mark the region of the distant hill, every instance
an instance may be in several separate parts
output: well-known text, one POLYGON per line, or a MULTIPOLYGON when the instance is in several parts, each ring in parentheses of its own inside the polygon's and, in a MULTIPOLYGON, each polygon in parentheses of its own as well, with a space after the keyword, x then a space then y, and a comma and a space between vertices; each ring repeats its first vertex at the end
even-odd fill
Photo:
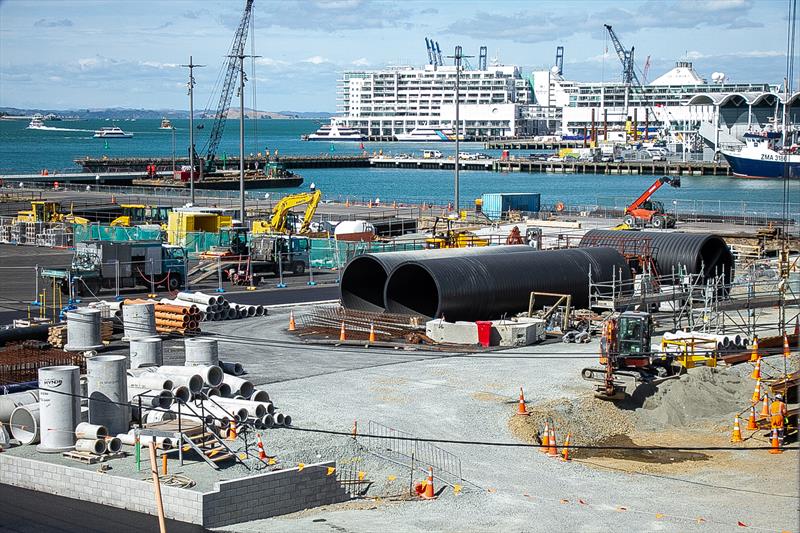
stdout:
MULTIPOLYGON (((158 119, 165 117, 172 119, 186 119, 189 115, 188 110, 162 109, 99 108, 65 109, 28 109, 9 107, 0 107, 0 116, 31 116, 38 113, 44 115, 52 114, 64 118, 91 119, 112 119, 116 120, 131 119, 158 119)), ((282 111, 276 112, 257 110, 246 108, 245 113, 246 118, 275 119, 295 119, 328 118, 334 114, 326 112, 310 112, 282 111)), ((231 107, 228 113, 228 118, 239 118, 239 108, 231 107)), ((203 118, 203 111, 195 111, 195 118, 203 118)))

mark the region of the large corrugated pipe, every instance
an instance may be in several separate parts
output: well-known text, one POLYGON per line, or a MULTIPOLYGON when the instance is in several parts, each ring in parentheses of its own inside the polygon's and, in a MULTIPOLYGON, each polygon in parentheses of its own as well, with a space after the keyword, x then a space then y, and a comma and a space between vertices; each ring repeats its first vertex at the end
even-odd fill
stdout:
MULTIPOLYGON (((528 309, 530 292, 545 292, 571 295, 573 307, 584 308, 589 306, 589 276, 595 283, 615 280, 630 281, 632 274, 623 256, 613 248, 572 249, 541 251, 519 246, 522 252, 506 254, 481 254, 457 256, 423 261, 410 261, 398 266, 390 276, 385 289, 386 310, 392 313, 421 315, 429 317, 444 317, 448 320, 476 320, 493 319, 528 309)), ((536 298, 536 305, 552 304, 554 299, 536 298)))
POLYGON ((694 233, 598 230, 589 230, 581 240, 580 246, 584 248, 609 246, 624 250, 625 254, 651 254, 659 275, 669 275, 685 267, 689 274, 702 274, 706 279, 722 274, 727 285, 732 280, 734 272, 734 258, 726 242, 720 237, 712 234, 694 233))
POLYGON ((341 300, 343 307, 359 311, 382 312, 386 310, 384 291, 388 278, 397 267, 409 261, 423 261, 470 255, 491 255, 531 251, 529 247, 518 245, 512 246, 500 246, 387 252, 361 255, 355 257, 348 263, 343 272, 340 285, 341 300))

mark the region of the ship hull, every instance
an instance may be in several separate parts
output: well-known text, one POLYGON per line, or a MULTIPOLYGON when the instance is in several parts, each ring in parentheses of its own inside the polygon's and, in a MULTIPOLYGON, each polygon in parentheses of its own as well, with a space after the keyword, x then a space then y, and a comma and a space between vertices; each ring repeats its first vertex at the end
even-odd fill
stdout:
POLYGON ((783 178, 788 166, 788 174, 789 178, 794 179, 800 178, 800 160, 793 160, 798 156, 785 156, 790 159, 786 161, 767 160, 744 157, 738 155, 722 152, 723 157, 727 160, 731 168, 733 175, 737 177, 760 179, 772 179, 783 178))

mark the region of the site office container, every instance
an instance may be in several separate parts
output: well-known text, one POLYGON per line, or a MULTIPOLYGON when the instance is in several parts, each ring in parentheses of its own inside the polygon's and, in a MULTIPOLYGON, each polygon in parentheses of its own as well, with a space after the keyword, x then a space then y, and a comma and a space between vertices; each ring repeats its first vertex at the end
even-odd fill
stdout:
POLYGON ((502 219, 503 215, 511 211, 519 211, 523 213, 539 213, 541 204, 541 193, 487 193, 482 195, 482 210, 489 219, 496 220, 502 219))

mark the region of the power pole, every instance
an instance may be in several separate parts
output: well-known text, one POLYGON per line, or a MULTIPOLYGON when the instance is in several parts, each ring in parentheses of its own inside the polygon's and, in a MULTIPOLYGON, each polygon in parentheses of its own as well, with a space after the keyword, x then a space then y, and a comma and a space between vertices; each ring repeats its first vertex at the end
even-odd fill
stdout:
POLYGON ((459 110, 460 88, 460 75, 462 60, 473 56, 464 56, 462 52, 462 48, 460 45, 455 47, 455 54, 449 57, 454 59, 454 63, 456 67, 455 105, 455 148, 454 171, 454 208, 458 216, 460 216, 459 199, 459 170, 460 140, 460 123, 459 110))
POLYGON ((244 68, 244 59, 248 57, 259 57, 261 56, 246 55, 241 53, 232 57, 239 58, 239 98, 240 102, 239 161, 239 181, 240 203, 240 222, 243 227, 246 226, 245 191, 245 143, 244 139, 245 135, 245 111, 244 84, 246 78, 244 68))
POLYGON ((195 80, 193 74, 193 69, 203 67, 206 65, 193 64, 192 55, 188 64, 180 66, 189 69, 188 93, 189 97, 189 150, 190 172, 190 189, 191 203, 195 204, 194 177, 194 160, 195 152, 193 119, 193 91, 195 84, 195 80))

